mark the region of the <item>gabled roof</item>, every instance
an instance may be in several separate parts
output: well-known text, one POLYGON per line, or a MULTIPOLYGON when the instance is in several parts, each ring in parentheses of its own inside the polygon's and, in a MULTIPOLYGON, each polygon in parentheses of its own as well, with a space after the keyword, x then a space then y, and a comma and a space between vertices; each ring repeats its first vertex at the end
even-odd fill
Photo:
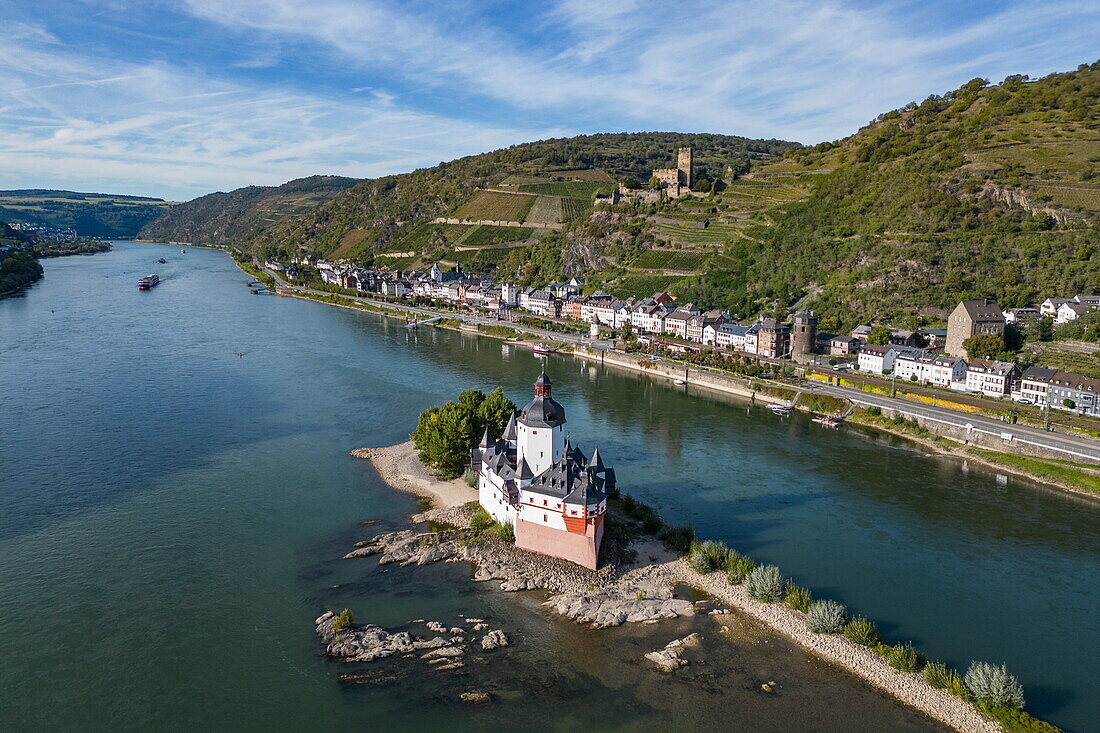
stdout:
POLYGON ((1036 366, 1030 366, 1022 373, 1022 379, 1037 382, 1048 383, 1057 374, 1057 370, 1036 366))
POLYGON ((983 299, 979 300, 970 300, 962 301, 960 305, 962 306, 967 314, 972 320, 981 321, 1003 321, 1003 313, 995 301, 988 299, 983 299))

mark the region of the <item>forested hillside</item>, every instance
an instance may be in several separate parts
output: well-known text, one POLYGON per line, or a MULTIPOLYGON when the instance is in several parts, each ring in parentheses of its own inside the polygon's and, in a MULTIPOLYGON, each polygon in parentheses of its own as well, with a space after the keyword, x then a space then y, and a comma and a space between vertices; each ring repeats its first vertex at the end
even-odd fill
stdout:
POLYGON ((845 325, 889 314, 922 311, 939 315, 963 298, 989 296, 1006 306, 1025 305, 1047 296, 1100 291, 1100 67, 1096 64, 1031 82, 1012 76, 994 87, 977 78, 957 90, 889 112, 850 138, 795 151, 782 163, 762 168, 774 180, 788 178, 812 183, 804 200, 775 207, 767 221, 750 233, 759 241, 741 239, 727 244, 722 263, 677 285, 683 296, 745 313, 761 309, 784 310, 798 302, 840 317, 845 325))
MULTIPOLYGON (((448 252, 462 238, 496 236, 495 232, 476 234, 471 227, 455 229, 428 226, 434 218, 462 212, 481 218, 522 215, 519 222, 568 223, 589 213, 593 192, 613 188, 617 177, 647 178, 653 166, 673 166, 677 147, 694 146, 698 167, 718 172, 730 166, 743 170, 800 146, 794 143, 705 134, 655 133, 622 133, 585 136, 535 142, 443 163, 434 167, 364 182, 305 213, 267 227, 248 244, 270 256, 304 249, 322 255, 369 261, 379 254, 448 252), (478 188, 504 187, 518 204, 514 210, 501 205, 503 196, 478 198, 478 188)), ((177 208, 145 230, 144 235, 182 240, 199 199, 177 208)), ((228 208, 222 200, 211 200, 211 210, 228 208)), ((529 232, 513 232, 498 233, 505 238, 529 232)))
POLYGON ((135 236, 141 228, 159 216, 170 204, 162 199, 134 196, 37 189, 0 191, 0 219, 8 222, 31 224, 58 229, 74 229, 80 236, 107 238, 135 236))
POLYGON ((294 180, 279 186, 249 186, 229 192, 217 192, 171 207, 141 229, 139 236, 144 239, 222 246, 231 244, 239 245, 252 239, 265 229, 296 215, 301 214, 327 201, 358 183, 359 179, 318 175, 294 180))

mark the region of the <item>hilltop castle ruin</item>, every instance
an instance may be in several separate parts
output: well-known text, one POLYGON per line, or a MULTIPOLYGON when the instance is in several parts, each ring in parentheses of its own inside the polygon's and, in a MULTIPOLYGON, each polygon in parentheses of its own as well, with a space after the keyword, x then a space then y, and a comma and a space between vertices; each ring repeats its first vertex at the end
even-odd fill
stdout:
POLYGON ((654 169, 652 174, 660 183, 666 194, 671 197, 679 197, 683 193, 689 191, 693 184, 693 150, 690 146, 678 149, 676 168, 654 169))

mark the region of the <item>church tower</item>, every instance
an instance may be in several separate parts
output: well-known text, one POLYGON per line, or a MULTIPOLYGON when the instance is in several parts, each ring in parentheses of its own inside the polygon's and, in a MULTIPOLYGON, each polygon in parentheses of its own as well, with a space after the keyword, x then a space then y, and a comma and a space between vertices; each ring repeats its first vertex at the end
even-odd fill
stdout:
POLYGON ((516 461, 518 466, 525 460, 534 476, 538 476, 564 457, 565 448, 564 425, 566 421, 565 410, 552 396, 552 382, 543 371, 534 384, 534 398, 523 407, 516 422, 516 461))

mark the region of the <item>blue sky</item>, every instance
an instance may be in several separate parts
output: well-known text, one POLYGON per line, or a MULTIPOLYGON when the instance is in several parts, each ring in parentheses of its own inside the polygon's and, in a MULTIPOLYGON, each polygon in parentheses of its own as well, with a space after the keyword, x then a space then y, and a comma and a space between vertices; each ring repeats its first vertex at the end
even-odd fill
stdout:
POLYGON ((0 44, 0 188, 64 188, 150 195, 180 200, 250 184, 274 184, 318 172, 371 178, 534 139, 585 133, 656 130, 699 131, 814 142, 846 136, 881 112, 955 87, 978 75, 996 82, 1012 72, 1037 76, 1071 69, 1100 55, 1100 4, 1093 0, 974 2, 708 2, 552 0, 539 3, 337 0, 6 0, 0 44))

